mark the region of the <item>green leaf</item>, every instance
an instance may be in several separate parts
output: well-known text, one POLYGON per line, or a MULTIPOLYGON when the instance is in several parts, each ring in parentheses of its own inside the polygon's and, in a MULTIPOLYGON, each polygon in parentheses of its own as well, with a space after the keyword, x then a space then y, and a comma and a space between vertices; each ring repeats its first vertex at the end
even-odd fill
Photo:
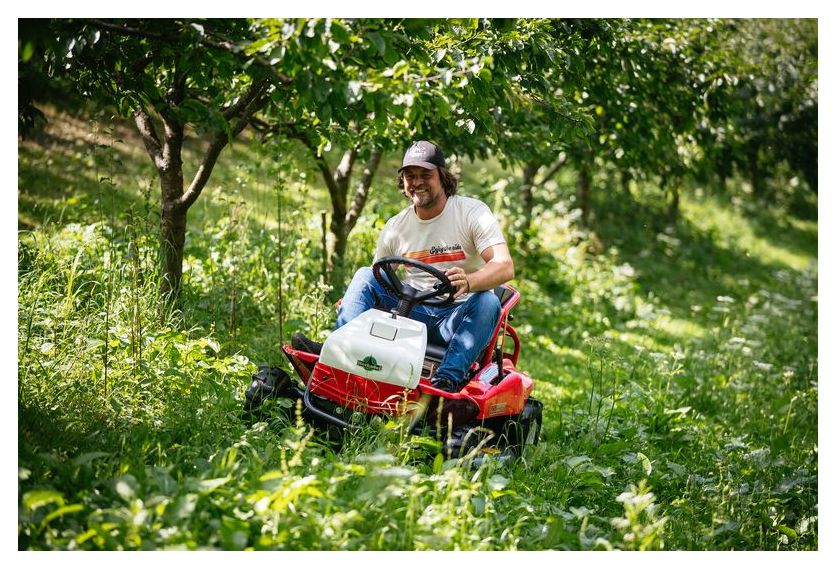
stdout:
POLYGON ((87 346, 88 350, 94 350, 106 344, 104 340, 96 338, 92 338, 87 340, 87 346))
POLYGON ((486 505, 486 501, 484 496, 473 496, 470 500, 472 505, 474 514, 480 516, 484 514, 486 505))
POLYGON ((442 470, 444 459, 441 453, 436 455, 433 464, 433 474, 439 474, 442 470))
POLYGON ((41 523, 41 528, 45 527, 48 523, 55 519, 63 516, 67 514, 79 512, 84 510, 84 506, 81 504, 72 504, 70 505, 62 506, 55 510, 51 512, 45 517, 41 523))
POLYGON ((34 45, 31 41, 27 41, 24 45, 21 54, 21 60, 25 63, 29 61, 33 55, 35 50, 34 45))
POLYGON ((579 456, 570 457, 563 459, 566 465, 571 468, 575 468, 579 465, 586 462, 590 462, 591 458, 585 455, 581 455, 579 456))
POLYGON ((71 461, 73 465, 79 466, 87 464, 95 460, 100 458, 109 456, 110 453, 98 451, 84 453, 76 457, 71 461))
POLYGON ((25 493, 22 498, 24 506, 30 510, 35 510, 45 505, 54 503, 60 506, 64 506, 64 500, 62 494, 56 490, 48 489, 40 489, 25 493))
POLYGON ((796 539, 798 536, 797 532, 793 529, 785 525, 778 525, 777 530, 791 538, 796 539))
POLYGON ((222 477, 213 479, 207 479, 200 481, 197 485, 198 490, 203 494, 207 494, 211 492, 217 488, 225 484, 231 480, 231 476, 222 477))
POLYGON ((637 459, 641 464, 646 475, 650 475, 652 471, 652 464, 650 460, 647 456, 640 452, 637 452, 637 459))
POLYGON ((136 491, 137 483, 136 479, 133 475, 127 474, 116 479, 114 487, 120 497, 127 502, 134 498, 136 491))
POLYGON ((665 409, 664 412, 667 415, 677 414, 680 415, 685 415, 692 409, 691 406, 684 406, 674 409, 665 409))
POLYGON ((382 56, 386 53, 386 43, 382 37, 377 32, 373 32, 368 35, 369 38, 374 44, 377 49, 378 53, 382 56))
POLYGON ((495 491, 504 489, 510 480, 500 475, 495 474, 487 481, 487 485, 490 489, 495 491))
POLYGON ((398 78, 404 75, 407 71, 409 67, 409 63, 403 60, 399 60, 393 67, 393 78, 398 78))
POLYGON ((331 120, 333 111, 331 104, 324 104, 321 108, 318 114, 324 124, 328 124, 331 120))
POLYGON ((608 455, 613 454, 622 450, 628 447, 628 443, 624 441, 616 441, 600 445, 597 449, 597 454, 602 455, 608 455))
POLYGON ((175 503, 174 507, 172 509, 172 513, 176 519, 182 520, 190 517, 194 512, 198 498, 198 495, 193 493, 189 493, 178 498, 175 503))
POLYGON ((595 488, 604 486, 604 482, 601 477, 599 471, 586 471, 578 475, 573 484, 578 488, 595 488))

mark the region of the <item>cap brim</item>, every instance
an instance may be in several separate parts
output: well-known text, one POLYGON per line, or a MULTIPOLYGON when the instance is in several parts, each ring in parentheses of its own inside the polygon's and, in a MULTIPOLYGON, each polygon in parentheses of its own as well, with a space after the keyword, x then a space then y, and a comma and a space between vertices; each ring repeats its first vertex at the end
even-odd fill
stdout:
POLYGON ((421 167, 425 169, 438 169, 437 165, 429 162, 423 161, 415 161, 408 163, 404 164, 398 171, 400 174, 403 170, 408 167, 415 166, 421 167))

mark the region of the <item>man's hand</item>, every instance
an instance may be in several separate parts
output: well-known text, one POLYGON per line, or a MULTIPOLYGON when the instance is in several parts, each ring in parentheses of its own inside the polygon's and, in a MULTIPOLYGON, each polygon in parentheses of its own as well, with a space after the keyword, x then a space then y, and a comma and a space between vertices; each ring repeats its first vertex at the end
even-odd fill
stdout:
POLYGON ((514 278, 514 266, 506 243, 489 246, 480 254, 486 264, 479 269, 467 275, 461 267, 454 267, 445 271, 445 275, 457 289, 454 295, 455 299, 466 293, 484 291, 493 289, 497 286, 514 278))
POLYGON ((462 295, 470 291, 470 284, 467 275, 463 269, 458 267, 454 267, 445 271, 445 274, 453 285, 457 288, 457 290, 454 295, 454 299, 458 298, 462 295))

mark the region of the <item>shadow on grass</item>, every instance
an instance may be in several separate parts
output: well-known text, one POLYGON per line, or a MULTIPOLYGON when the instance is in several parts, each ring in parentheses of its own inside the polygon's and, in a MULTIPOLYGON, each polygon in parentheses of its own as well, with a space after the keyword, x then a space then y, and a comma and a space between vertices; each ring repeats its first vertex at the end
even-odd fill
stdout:
MULTIPOLYGON (((694 305, 710 311, 720 296, 732 297, 735 301, 742 301, 759 289, 773 289, 782 284, 775 279, 777 271, 791 267, 783 263, 774 261, 763 261, 733 242, 727 247, 718 243, 724 240, 715 230, 703 230, 690 220, 681 216, 674 224, 668 224, 662 212, 630 202, 620 195, 612 195, 608 207, 603 210, 596 225, 596 231, 606 243, 614 245, 618 251, 619 258, 634 267, 637 272, 636 282, 645 293, 653 293, 660 301, 661 306, 669 310, 675 318, 691 319, 694 305), (624 214, 628 209, 632 212, 631 216, 624 214)), ((776 216, 765 212, 760 212, 740 221, 750 223, 754 233, 767 240, 771 246, 793 250, 816 258, 816 235, 787 221, 788 230, 775 230, 776 216)))

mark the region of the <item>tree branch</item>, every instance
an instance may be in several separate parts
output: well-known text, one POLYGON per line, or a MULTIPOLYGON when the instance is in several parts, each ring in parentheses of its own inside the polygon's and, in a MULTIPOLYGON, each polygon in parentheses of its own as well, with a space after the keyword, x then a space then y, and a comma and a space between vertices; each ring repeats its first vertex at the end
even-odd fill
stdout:
POLYGON ((567 162, 568 158, 566 152, 560 152, 559 155, 558 160, 554 163, 550 169, 545 172, 541 180, 535 184, 539 186, 542 185, 551 179, 567 162))
POLYGON ((144 143, 146 149, 153 162, 158 170, 164 167, 164 163, 161 143, 150 116, 141 106, 134 111, 134 115, 135 123, 144 143))
POLYGON ((223 148, 244 130, 254 114, 264 106, 268 100, 267 93, 269 85, 269 81, 260 81, 253 84, 234 106, 238 109, 235 115, 229 114, 237 120, 230 124, 230 130, 218 132, 214 137, 189 187, 178 201, 178 208, 188 209, 199 197, 207 182, 223 148))
POLYGON ((297 140, 303 144, 310 152, 326 184, 332 203, 339 201, 339 189, 336 184, 332 170, 324 156, 318 154, 318 149, 316 145, 312 143, 305 132, 300 131, 295 123, 285 123, 283 124, 278 124, 272 128, 272 131, 282 133, 289 138, 297 140))
POLYGON ((247 91, 243 94, 233 103, 225 109, 222 110, 222 114, 227 121, 242 116, 246 111, 247 107, 255 101, 258 97, 263 95, 267 88, 267 84, 264 80, 259 82, 254 82, 247 91))
MULTIPOLYGON (((268 60, 256 55, 251 56, 246 54, 238 45, 226 39, 216 40, 204 35, 198 37, 198 42, 204 45, 227 52, 246 62, 251 60, 257 65, 267 71, 279 85, 289 85, 293 83, 293 79, 279 72, 268 60)), ((165 42, 171 44, 177 44, 182 37, 178 34, 166 34, 158 33, 139 28, 122 25, 99 19, 78 19, 82 21, 108 31, 153 40, 157 42, 165 42)))
POLYGON ((333 176, 336 183, 340 186, 342 186, 344 194, 347 192, 346 190, 357 154, 357 148, 352 148, 351 150, 346 150, 339 164, 335 169, 333 176))
POLYGON ((171 42, 176 41, 177 36, 163 34, 150 31, 146 29, 133 28, 126 25, 122 25, 104 20, 97 19, 79 18, 78 21, 90 24, 101 28, 104 30, 116 32, 126 35, 148 39, 152 39, 156 41, 166 41, 171 42))

